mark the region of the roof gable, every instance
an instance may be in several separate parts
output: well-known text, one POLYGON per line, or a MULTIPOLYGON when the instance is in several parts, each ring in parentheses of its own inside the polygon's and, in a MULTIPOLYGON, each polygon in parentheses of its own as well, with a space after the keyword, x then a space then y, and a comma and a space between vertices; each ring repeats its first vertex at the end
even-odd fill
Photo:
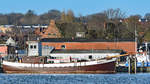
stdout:
POLYGON ((57 28, 54 20, 51 20, 50 23, 49 27, 44 31, 43 31, 41 35, 43 39, 44 38, 61 38, 61 34, 58 28, 57 28))

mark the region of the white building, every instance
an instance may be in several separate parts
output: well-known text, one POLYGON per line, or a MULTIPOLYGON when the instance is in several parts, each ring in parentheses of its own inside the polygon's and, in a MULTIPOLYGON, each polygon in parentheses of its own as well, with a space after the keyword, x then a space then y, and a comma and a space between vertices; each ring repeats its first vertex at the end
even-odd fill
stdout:
POLYGON ((85 37, 85 32, 76 32, 76 37, 83 38, 85 37))
POLYGON ((28 56, 40 56, 40 53, 41 49, 40 51, 41 47, 40 49, 41 45, 40 42, 36 41, 29 41, 27 42, 28 46, 28 56))
POLYGON ((12 46, 16 46, 16 42, 10 37, 9 38, 6 42, 6 45, 12 46))

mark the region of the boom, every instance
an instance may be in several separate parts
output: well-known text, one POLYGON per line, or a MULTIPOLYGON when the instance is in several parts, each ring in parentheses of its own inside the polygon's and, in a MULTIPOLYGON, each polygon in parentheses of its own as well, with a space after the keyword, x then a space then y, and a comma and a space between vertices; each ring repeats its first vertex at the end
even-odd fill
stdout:
POLYGON ((110 56, 104 57, 107 59, 115 58, 125 56, 130 55, 128 54, 122 54, 122 55, 110 56))

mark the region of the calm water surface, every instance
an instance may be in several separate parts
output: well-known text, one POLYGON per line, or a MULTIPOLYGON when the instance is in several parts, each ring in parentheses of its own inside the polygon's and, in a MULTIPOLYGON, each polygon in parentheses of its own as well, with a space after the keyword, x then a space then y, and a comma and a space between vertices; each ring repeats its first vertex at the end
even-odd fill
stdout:
POLYGON ((64 74, 0 74, 0 84, 150 84, 150 73, 141 73, 134 75, 136 74, 129 74, 125 73, 127 74, 69 74, 71 75, 67 74, 68 75, 64 74))

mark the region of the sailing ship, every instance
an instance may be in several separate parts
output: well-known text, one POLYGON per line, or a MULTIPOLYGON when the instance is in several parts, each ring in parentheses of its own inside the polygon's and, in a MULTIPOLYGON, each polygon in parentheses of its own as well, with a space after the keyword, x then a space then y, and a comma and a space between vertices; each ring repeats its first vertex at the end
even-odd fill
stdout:
MULTIPOLYGON (((74 61, 66 63, 45 63, 45 57, 44 56, 42 61, 42 59, 39 60, 44 62, 32 62, 28 63, 22 62, 13 62, 3 61, 2 65, 3 67, 4 72, 9 73, 57 73, 61 74, 68 73, 115 73, 115 66, 116 58, 108 59, 103 59, 87 61, 76 61, 76 62, 74 61)), ((35 59, 39 59, 39 57, 34 57, 35 59)))
POLYGON ((122 54, 124 55, 109 56, 99 59, 95 59, 83 60, 82 58, 82 60, 70 58, 68 59, 62 59, 53 57, 39 56, 26 56, 21 58, 23 59, 18 58, 12 59, 8 61, 3 61, 2 65, 4 72, 9 73, 45 73, 50 74, 57 73, 61 74, 72 73, 103 73, 103 74, 108 73, 115 73, 115 69, 116 59, 117 57, 129 55, 127 54, 122 54), (69 62, 65 62, 62 60, 69 60, 69 62))

